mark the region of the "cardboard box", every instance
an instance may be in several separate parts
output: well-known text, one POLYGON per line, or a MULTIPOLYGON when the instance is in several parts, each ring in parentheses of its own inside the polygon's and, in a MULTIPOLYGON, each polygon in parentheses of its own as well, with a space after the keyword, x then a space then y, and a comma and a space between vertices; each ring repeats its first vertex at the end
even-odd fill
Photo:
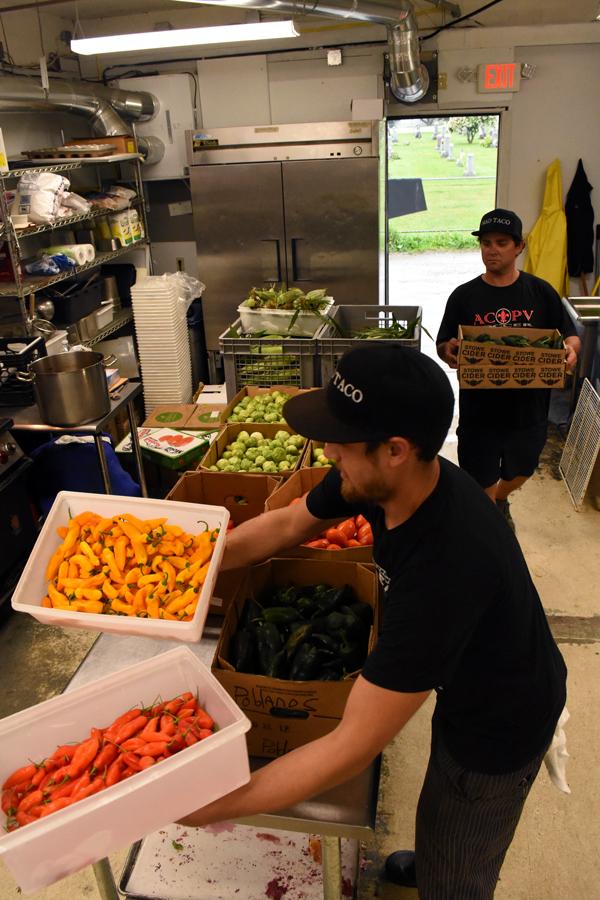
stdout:
POLYGON ((194 406, 185 424, 185 430, 201 430, 219 428, 224 424, 223 417, 223 413, 226 408, 225 404, 200 404, 194 406))
MULTIPOLYGON (((173 469, 184 469, 196 463, 206 452, 210 444, 217 436, 218 432, 187 432, 166 428, 142 428, 137 429, 140 443, 142 456, 158 465, 173 469)), ((127 458, 133 455, 131 436, 127 435, 114 450, 118 455, 122 455, 127 458)))
POLYGON ((165 426, 178 429, 186 426, 188 420, 196 408, 194 404, 185 404, 177 405, 173 405, 159 406, 154 408, 149 416, 147 416, 143 423, 143 427, 152 428, 163 428, 165 426))
MULTIPOLYGON (((308 389, 302 389, 295 386, 277 385, 266 388, 251 386, 243 387, 235 396, 231 402, 226 406, 223 412, 221 421, 223 425, 227 424, 227 420, 233 413, 234 408, 246 397, 254 398, 254 397, 277 391, 288 394, 292 397, 300 393, 304 393, 308 390, 314 390, 314 388, 308 389)), ((256 423, 257 430, 264 423, 256 423)), ((239 423, 248 426, 254 423, 239 423)))
MULTIPOLYGON (((179 480, 166 497, 169 501, 215 505, 226 508, 229 512, 231 521, 237 526, 250 519, 258 516, 264 512, 266 500, 282 481, 267 475, 260 477, 240 473, 186 472, 179 480)), ((225 615, 247 573, 248 568, 222 570, 218 575, 209 609, 210 614, 225 615)))
POLYGON ((332 731, 342 718, 347 699, 358 672, 339 682, 308 681, 302 682, 276 679, 236 672, 227 661, 231 636, 236 630, 246 597, 257 597, 268 585, 282 585, 291 581, 297 586, 325 582, 336 588, 348 584, 354 588, 357 598, 370 604, 375 612, 369 647, 369 653, 374 646, 379 627, 378 583, 374 570, 359 564, 334 562, 323 562, 287 559, 274 559, 250 570, 225 618, 212 667, 212 673, 252 722, 252 728, 247 734, 248 751, 250 755, 265 757, 281 756, 332 731), (293 717, 287 719, 286 711, 293 717))
MULTIPOLYGON (((293 499, 301 496, 322 481, 326 474, 330 471, 330 467, 308 468, 304 467, 299 469, 288 479, 282 482, 278 488, 267 499, 265 509, 267 511, 282 508, 289 505, 293 499)), ((319 550, 299 545, 281 552, 278 557, 310 559, 324 561, 330 561, 334 552, 336 561, 345 562, 372 563, 372 546, 346 549, 337 551, 319 550)))
MULTIPOLYGON (((312 468, 313 458, 313 450, 319 448, 323 450, 324 446, 323 442, 313 441, 311 440, 307 442, 301 464, 302 468, 312 468)), ((324 468, 326 472, 331 466, 316 466, 315 469, 324 468)))
MULTIPOLYGON (((285 431, 290 434, 296 434, 290 426, 277 423, 273 424, 263 423, 231 423, 224 427, 202 460, 200 468, 204 471, 210 472, 210 466, 215 464, 224 451, 226 446, 234 441, 241 431, 260 431, 268 439, 274 439, 278 431, 285 431)), ((283 470, 277 473, 266 473, 277 479, 288 478, 300 467, 304 447, 300 452, 296 466, 287 470, 283 470)), ((254 477, 263 473, 243 473, 250 474, 254 477)))
POLYGON ((135 137, 132 135, 124 134, 122 135, 111 135, 104 138, 95 137, 91 138, 73 138, 65 142, 64 146, 88 144, 108 143, 116 145, 116 150, 113 151, 114 154, 137 153, 135 137))
POLYGON ((566 354, 564 349, 521 348, 469 340, 487 332, 491 338, 499 339, 507 335, 524 337, 530 342, 551 334, 554 342, 562 336, 558 330, 491 326, 459 326, 458 336, 460 341, 458 360, 459 365, 528 366, 555 366, 565 362, 566 354))
POLYGON ((560 388, 564 387, 567 366, 563 363, 558 365, 543 366, 537 365, 522 366, 510 365, 497 366, 489 365, 472 366, 463 364, 458 366, 458 377, 461 388, 469 389, 534 388, 560 388))

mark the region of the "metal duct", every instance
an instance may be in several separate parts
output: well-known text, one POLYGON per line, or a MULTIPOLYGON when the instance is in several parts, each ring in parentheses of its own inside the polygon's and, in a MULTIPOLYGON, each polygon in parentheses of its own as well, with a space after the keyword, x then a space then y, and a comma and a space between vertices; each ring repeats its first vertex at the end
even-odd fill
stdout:
POLYGON ((251 9, 294 15, 313 15, 355 20, 385 25, 388 33, 388 45, 391 74, 390 89, 396 98, 404 102, 415 103, 424 98, 429 86, 429 78, 427 70, 420 62, 418 31, 412 3, 408 0, 396 0, 398 7, 390 7, 364 0, 292 0, 202 0, 203 4, 251 9))
POLYGON ((158 110, 158 100, 149 92, 131 92, 87 83, 53 79, 47 92, 38 82, 26 77, 8 77, 0 77, 0 112, 23 112, 26 108, 41 111, 60 111, 78 115, 88 120, 94 132, 101 137, 129 133, 130 127, 121 115, 131 120, 146 121, 152 119, 158 110))

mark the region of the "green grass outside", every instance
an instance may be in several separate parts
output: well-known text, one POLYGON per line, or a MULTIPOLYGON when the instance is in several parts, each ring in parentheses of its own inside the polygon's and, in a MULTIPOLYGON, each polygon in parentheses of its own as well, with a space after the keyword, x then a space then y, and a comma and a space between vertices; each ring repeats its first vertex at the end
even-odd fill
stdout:
POLYGON ((398 141, 392 145, 397 159, 390 159, 388 165, 388 178, 422 177, 427 211, 389 219, 389 250, 412 252, 433 249, 451 250, 478 248, 477 240, 469 233, 478 225, 483 213, 495 207, 497 148, 484 148, 476 138, 472 144, 468 143, 466 136, 453 134, 454 154, 457 159, 463 149, 465 154, 474 153, 474 169, 477 176, 495 176, 484 180, 463 176, 464 169, 440 156, 429 132, 423 132, 422 139, 416 139, 411 135, 400 135, 398 141), (443 178, 448 180, 427 182, 426 178, 443 178))

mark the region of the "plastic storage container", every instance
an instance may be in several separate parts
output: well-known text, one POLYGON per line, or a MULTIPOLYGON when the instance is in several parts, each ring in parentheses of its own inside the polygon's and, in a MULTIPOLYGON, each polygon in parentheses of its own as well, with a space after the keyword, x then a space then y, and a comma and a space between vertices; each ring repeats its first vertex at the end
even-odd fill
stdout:
POLYGON ((101 290, 101 281, 97 279, 87 287, 78 290, 74 290, 65 296, 60 296, 56 291, 48 292, 48 295, 55 307, 55 313, 53 319, 55 323, 62 326, 72 324, 93 313, 100 308, 102 299, 101 290))
POLYGON ((121 783, 11 833, 0 832, 0 854, 25 895, 37 891, 105 857, 205 805, 248 782, 250 776, 245 734, 251 723, 206 668, 188 648, 177 648, 0 720, 0 783, 29 760, 40 761, 63 744, 81 741, 89 736, 91 727, 105 728, 126 710, 154 703, 159 696, 166 700, 188 691, 198 694, 198 702, 214 720, 219 730, 213 735, 121 783))
MULTIPOLYGON (((243 332, 250 335, 264 332, 299 337, 313 337, 315 333, 323 324, 323 320, 310 311, 300 311, 293 325, 290 330, 291 322, 297 311, 280 309, 252 309, 241 304, 238 308, 243 332)), ((326 297, 327 306, 320 310, 321 315, 327 315, 333 303, 333 297, 326 297)))
POLYGON ((114 305, 112 301, 102 303, 99 309, 95 313, 95 318, 97 330, 100 330, 112 322, 114 315, 114 305))
POLYGON ((40 337, 25 337, 9 339, 0 338, 0 407, 7 406, 32 406, 35 402, 35 394, 32 382, 26 382, 18 381, 17 373, 27 373, 29 364, 37 359, 47 355, 44 339, 40 337))
POLYGON ((222 355, 227 392, 227 402, 231 401, 242 387, 249 385, 261 387, 270 387, 274 385, 285 385, 302 388, 319 387, 319 374, 317 370, 317 343, 315 339, 304 337, 270 338, 242 337, 243 329, 239 318, 231 327, 241 336, 237 339, 232 337, 229 329, 220 336, 219 341, 220 351, 222 355))
MULTIPOLYGON (((403 326, 422 315, 422 306, 367 305, 345 305, 333 307, 329 314, 337 321, 348 335, 366 327, 387 327, 393 324, 393 317, 403 326)), ((345 351, 367 340, 350 337, 342 338, 333 325, 323 325, 315 336, 320 372, 320 384, 326 385, 333 374, 341 357, 345 351)), ((416 325, 414 339, 377 339, 377 343, 391 343, 420 350, 421 332, 420 325, 416 325)))
POLYGON ((42 623, 93 630, 195 643, 200 640, 224 548, 225 534, 229 513, 225 508, 142 498, 60 491, 48 515, 13 595, 11 603, 14 609, 28 613, 42 623), (182 527, 186 532, 196 534, 203 530, 199 520, 207 523, 209 529, 220 528, 220 533, 215 543, 209 569, 201 591, 193 621, 181 622, 131 616, 98 614, 46 608, 41 606, 46 590, 45 573, 49 559, 62 542, 56 531, 57 527, 67 525, 70 512, 73 517, 88 510, 106 517, 128 512, 143 520, 158 517, 167 517, 169 523, 182 527))

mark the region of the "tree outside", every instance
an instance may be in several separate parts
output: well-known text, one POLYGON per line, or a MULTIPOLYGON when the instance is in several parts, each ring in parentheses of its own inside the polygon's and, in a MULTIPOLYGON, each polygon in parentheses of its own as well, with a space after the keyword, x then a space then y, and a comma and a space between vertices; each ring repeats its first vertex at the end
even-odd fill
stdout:
POLYGON ((440 156, 438 141, 433 139, 436 120, 410 119, 391 120, 388 124, 389 151, 388 168, 388 179, 421 179, 427 210, 389 219, 389 252, 406 251, 476 249, 479 245, 471 233, 478 225, 482 215, 496 206, 497 147, 490 134, 498 129, 498 116, 462 116, 437 119, 437 133, 441 137, 443 125, 447 141, 452 145, 451 158, 440 156), (472 165, 473 175, 467 175, 469 154, 473 154, 472 165), (479 135, 483 129, 488 133, 480 140, 479 135))

